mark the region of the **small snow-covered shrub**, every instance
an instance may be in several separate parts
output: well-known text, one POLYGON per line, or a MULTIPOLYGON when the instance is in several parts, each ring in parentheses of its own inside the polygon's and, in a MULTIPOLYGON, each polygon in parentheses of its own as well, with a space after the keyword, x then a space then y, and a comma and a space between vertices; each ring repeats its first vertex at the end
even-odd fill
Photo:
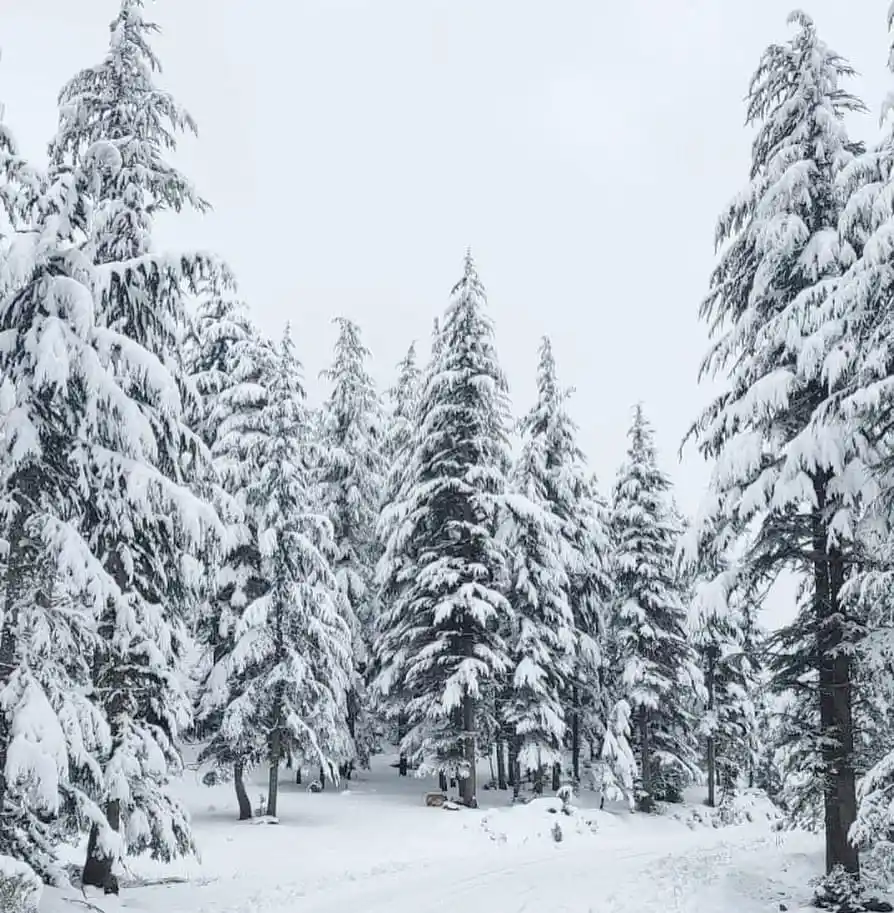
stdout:
POLYGON ((0 856, 0 912, 5 913, 36 913, 42 890, 42 884, 30 867, 8 856, 0 856))

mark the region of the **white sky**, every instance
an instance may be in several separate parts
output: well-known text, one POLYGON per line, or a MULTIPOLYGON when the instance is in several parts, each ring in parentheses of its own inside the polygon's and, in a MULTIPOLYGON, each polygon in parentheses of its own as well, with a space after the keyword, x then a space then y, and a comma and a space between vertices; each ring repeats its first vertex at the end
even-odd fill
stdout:
MULTIPOLYGON (((169 220, 159 235, 162 246, 211 248, 229 259, 259 325, 274 334, 291 319, 313 399, 334 338, 333 315, 357 319, 375 356, 374 373, 384 388, 413 337, 426 353, 433 318, 443 307, 471 243, 497 325, 497 344, 519 414, 532 402, 538 338, 551 334, 562 381, 578 389, 573 404, 584 447, 606 491, 624 454, 631 405, 640 398, 656 428, 663 464, 675 480, 683 510, 694 511, 706 480, 706 468, 691 451, 678 463, 678 444, 705 397, 695 379, 706 341, 696 315, 712 269, 714 219, 746 179, 750 153, 742 100, 763 46, 789 36, 786 19, 792 0, 259 0, 157 0, 148 11, 165 29, 156 46, 166 69, 161 80, 199 121, 200 139, 185 143, 178 161, 216 208, 210 217, 169 220)), ((55 128, 55 93, 74 70, 100 60, 118 0, 0 0, 0 98, 7 103, 7 119, 27 151, 38 156, 55 128)), ((808 7, 824 39, 864 73, 853 85, 873 112, 855 130, 873 139, 880 102, 893 83, 887 72, 886 0, 812 0, 808 7)))

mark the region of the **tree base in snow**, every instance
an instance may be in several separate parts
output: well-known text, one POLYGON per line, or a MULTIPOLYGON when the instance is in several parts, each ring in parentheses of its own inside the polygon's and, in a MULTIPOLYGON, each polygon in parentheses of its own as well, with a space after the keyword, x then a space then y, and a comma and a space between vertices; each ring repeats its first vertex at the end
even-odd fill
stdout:
POLYGON ((894 913, 894 906, 886 901, 865 896, 863 887, 857 877, 839 867, 819 881, 813 903, 814 907, 834 913, 894 913))

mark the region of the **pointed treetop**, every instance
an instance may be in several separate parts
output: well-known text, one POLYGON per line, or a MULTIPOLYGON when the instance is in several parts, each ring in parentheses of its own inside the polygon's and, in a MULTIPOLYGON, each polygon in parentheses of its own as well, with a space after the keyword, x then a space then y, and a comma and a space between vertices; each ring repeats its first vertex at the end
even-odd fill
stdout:
POLYGON ((480 299, 482 303, 486 303, 486 293, 483 285, 479 277, 471 252, 471 248, 468 248, 464 260, 464 273, 462 278, 457 282, 452 291, 451 295, 463 297, 464 293, 469 294, 480 299))

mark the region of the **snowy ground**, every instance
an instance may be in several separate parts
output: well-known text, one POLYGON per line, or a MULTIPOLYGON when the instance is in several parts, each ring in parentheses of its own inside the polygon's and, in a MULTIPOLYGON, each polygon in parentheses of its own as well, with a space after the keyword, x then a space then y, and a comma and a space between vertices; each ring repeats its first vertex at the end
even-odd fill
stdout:
MULTIPOLYGON (((349 791, 310 794, 283 775, 279 824, 237 823, 230 789, 201 787, 198 774, 190 771, 180 787, 191 808, 202 855, 201 862, 160 870, 141 862, 132 874, 149 877, 178 873, 191 879, 186 884, 124 888, 119 899, 91 896, 89 901, 104 911, 124 910, 151 913, 430 913, 660 913, 754 913, 796 909, 809 899, 808 880, 818 872, 822 857, 816 837, 772 832, 764 807, 755 806, 752 822, 726 829, 694 824, 672 818, 642 817, 619 809, 603 812, 583 807, 574 818, 548 812, 560 803, 543 799, 530 806, 507 808, 508 794, 482 791, 482 810, 449 811, 424 807, 423 796, 431 783, 399 776, 383 759, 351 782, 349 791), (550 831, 557 820, 564 834, 556 844, 550 831)), ((41 913, 70 913, 85 909, 80 891, 46 892, 41 913)), ((253 804, 263 789, 252 789, 253 804)))

